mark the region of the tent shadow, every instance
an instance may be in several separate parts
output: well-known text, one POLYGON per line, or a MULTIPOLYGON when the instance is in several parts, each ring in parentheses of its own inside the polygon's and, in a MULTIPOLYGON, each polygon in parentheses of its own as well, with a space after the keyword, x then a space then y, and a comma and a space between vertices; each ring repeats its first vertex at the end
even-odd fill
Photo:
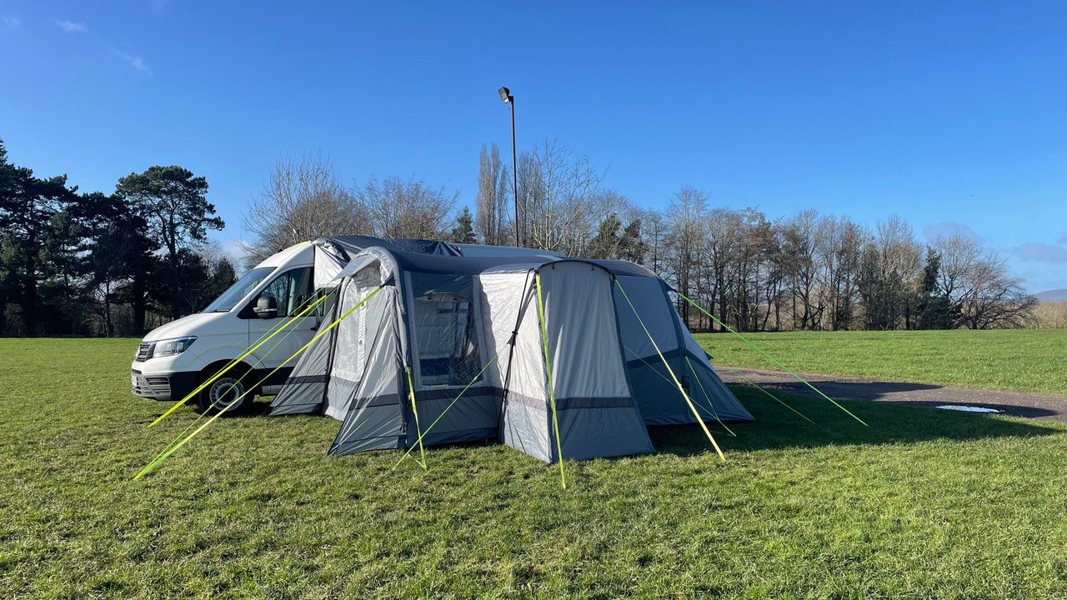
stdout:
MULTIPOLYGON (((735 393, 756 419, 753 423, 727 423, 736 436, 729 435, 720 424, 708 423, 713 434, 725 453, 795 448, 808 448, 843 445, 874 445, 908 443, 938 440, 968 440, 1009 437, 1026 437, 1067 434, 1063 427, 1047 423, 1033 423, 991 415, 939 410, 928 406, 887 402, 839 401, 843 406, 869 424, 867 428, 824 400, 780 392, 775 395, 816 423, 812 424, 754 389, 734 389, 735 393)), ((712 450, 701 428, 695 425, 649 427, 649 433, 657 452, 686 456, 705 454, 712 450)))
MULTIPOLYGON (((934 391, 944 387, 939 385, 905 382, 869 381, 842 379, 816 380, 815 385, 824 393, 835 399, 842 398, 860 400, 878 400, 897 393, 926 391, 934 391)), ((752 380, 738 376, 738 371, 727 369, 716 369, 725 382, 731 385, 735 390, 743 384, 751 381, 765 389, 815 397, 815 393, 803 383, 784 373, 757 373, 752 380)))

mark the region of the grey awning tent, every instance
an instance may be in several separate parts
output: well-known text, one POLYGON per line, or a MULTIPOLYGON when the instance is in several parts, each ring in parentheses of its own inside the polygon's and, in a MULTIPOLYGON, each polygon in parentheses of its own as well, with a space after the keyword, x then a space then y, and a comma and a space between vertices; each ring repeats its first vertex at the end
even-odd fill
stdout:
POLYGON ((354 255, 336 282, 338 298, 323 326, 349 314, 308 350, 273 403, 272 414, 323 413, 343 421, 329 454, 343 454, 378 449, 412 447, 420 437, 428 445, 494 438, 547 462, 653 452, 645 425, 697 422, 659 356, 661 352, 697 406, 701 420, 751 420, 751 416, 716 376, 706 356, 682 325, 660 279, 645 269, 625 262, 572 260, 530 251, 498 256, 455 256, 407 252, 395 248, 369 247, 354 255), (644 332, 646 327, 656 341, 658 353, 644 332))

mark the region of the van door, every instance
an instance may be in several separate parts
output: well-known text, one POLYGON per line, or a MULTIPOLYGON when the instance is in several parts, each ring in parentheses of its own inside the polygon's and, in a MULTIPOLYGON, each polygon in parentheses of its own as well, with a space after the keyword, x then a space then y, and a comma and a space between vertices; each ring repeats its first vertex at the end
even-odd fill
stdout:
MULTIPOLYGON (((257 343, 271 330, 280 326, 305 309, 309 302, 313 302, 313 267, 302 267, 281 273, 251 302, 254 307, 259 298, 270 295, 275 298, 278 307, 277 316, 269 319, 253 317, 247 320, 249 345, 257 343)), ((321 305, 311 311, 288 326, 260 348, 256 355, 264 358, 257 369, 275 369, 312 339, 321 320, 321 305)), ((287 363, 267 384, 280 383, 300 358, 296 357, 287 363)))

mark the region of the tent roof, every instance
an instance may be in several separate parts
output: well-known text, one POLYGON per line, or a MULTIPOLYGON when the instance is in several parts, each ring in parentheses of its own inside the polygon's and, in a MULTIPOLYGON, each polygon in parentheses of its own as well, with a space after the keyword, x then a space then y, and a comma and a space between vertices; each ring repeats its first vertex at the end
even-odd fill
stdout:
MULTIPOLYGON (((489 271, 501 272, 524 271, 557 261, 585 262, 602 268, 614 275, 636 277, 659 278, 657 274, 647 268, 628 261, 568 258, 558 252, 527 248, 484 246, 415 239, 387 240, 370 236, 335 236, 320 239, 347 254, 349 261, 365 250, 372 248, 383 250, 395 259, 397 267, 402 271, 435 274, 473 275, 489 271)), ((344 274, 351 274, 355 270, 351 267, 344 269, 344 274)))
POLYGON ((365 248, 377 246, 390 250, 420 253, 431 255, 460 256, 462 252, 454 245, 447 242, 417 239, 395 239, 389 240, 371 236, 357 235, 348 235, 344 236, 330 236, 321 239, 329 243, 346 253, 349 260, 365 248))
POLYGON ((390 246, 380 247, 394 258, 398 268, 402 271, 435 274, 458 274, 474 275, 488 271, 525 271, 558 261, 577 262, 584 262, 604 269, 613 275, 638 277, 659 278, 654 272, 642 266, 624 260, 597 260, 564 258, 543 254, 538 250, 529 249, 524 253, 512 248, 504 256, 458 256, 442 254, 430 254, 406 251, 390 246))
POLYGON ((602 267, 614 275, 621 276, 647 277, 656 278, 660 278, 656 273, 645 267, 628 261, 621 260, 580 259, 602 267))
POLYGON ((422 254, 391 250, 399 268, 404 271, 428 273, 453 274, 465 274, 474 275, 496 267, 506 266, 523 270, 536 267, 559 259, 554 257, 539 255, 533 250, 526 256, 511 254, 504 256, 494 256, 462 257, 422 254))

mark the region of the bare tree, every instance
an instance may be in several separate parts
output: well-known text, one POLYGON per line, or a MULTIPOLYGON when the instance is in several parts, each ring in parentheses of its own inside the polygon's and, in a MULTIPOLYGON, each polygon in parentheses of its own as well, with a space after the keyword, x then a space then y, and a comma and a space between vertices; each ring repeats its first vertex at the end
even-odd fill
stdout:
POLYGON ((593 171, 587 157, 572 158, 570 151, 554 142, 546 142, 532 152, 523 154, 519 160, 519 179, 521 244, 531 247, 559 250, 572 255, 578 255, 589 241, 591 212, 589 202, 596 194, 601 177, 593 171))
POLYGON ((864 233, 861 227, 846 217, 827 216, 820 219, 817 228, 817 235, 820 239, 817 254, 818 263, 823 272, 824 294, 829 312, 829 328, 835 330, 850 329, 855 315, 858 295, 857 284, 864 233))
POLYGON ((404 238, 441 239, 449 235, 449 216, 457 198, 456 194, 449 195, 443 188, 433 189, 421 180, 413 179, 403 180, 397 177, 392 177, 379 181, 375 177, 356 190, 356 197, 368 212, 373 233, 383 238, 404 238))
POLYGON ((664 267, 668 228, 664 221, 664 215, 660 211, 652 210, 639 211, 639 217, 644 225, 645 239, 647 247, 647 253, 642 264, 659 274, 664 267))
POLYGON ((935 240, 934 246, 940 257, 940 274, 938 282, 941 293, 948 299, 949 311, 955 321, 954 326, 975 329, 985 329, 1005 327, 1024 327, 1033 323, 1033 310, 1038 300, 1023 291, 1019 280, 1008 275, 1006 262, 991 251, 983 252, 977 241, 957 234, 935 240))
POLYGON ((510 188, 504 165, 501 161, 497 146, 493 144, 487 148, 484 144, 481 149, 478 183, 478 194, 476 200, 476 230, 486 245, 507 245, 512 242, 511 223, 508 210, 511 198, 510 188))
POLYGON ((817 262, 820 240, 817 233, 818 217, 815 210, 809 209, 800 212, 784 223, 783 230, 783 247, 784 261, 792 295, 792 309, 794 329, 819 329, 825 308, 824 299, 820 294, 822 282, 820 278, 821 274, 817 262))
POLYGON ((923 248, 915 239, 910 226, 897 216, 893 216, 877 224, 875 237, 865 244, 862 252, 858 287, 865 311, 867 328, 880 330, 901 328, 910 329, 917 324, 919 316, 918 306, 921 300, 923 272, 922 257, 923 248))
MULTIPOLYGON (((693 292, 700 280, 699 267, 701 263, 700 256, 703 251, 706 240, 704 226, 707 219, 707 197, 705 193, 688 186, 680 189, 674 196, 668 205, 666 212, 666 219, 668 228, 667 275, 673 282, 680 293, 692 298, 698 295, 693 292)), ((679 307, 684 323, 689 324, 690 310, 687 302, 681 301, 679 307)), ((705 305, 709 304, 706 297, 700 296, 697 301, 705 305)))
POLYGON ((305 157, 298 162, 288 159, 281 160, 271 173, 270 179, 258 200, 253 202, 244 220, 244 228, 256 237, 248 246, 249 260, 253 265, 266 257, 296 243, 330 235, 371 233, 366 208, 343 186, 328 160, 322 157, 305 157))
MULTIPOLYGON (((726 322, 733 321, 737 326, 736 311, 736 275, 738 267, 739 245, 741 241, 741 228, 740 217, 736 212, 723 208, 718 208, 702 215, 700 224, 701 234, 692 257, 694 264, 690 268, 692 279, 695 283, 693 291, 703 305, 711 308, 711 312, 726 322)), ((702 323, 703 314, 696 314, 699 328, 711 328, 711 323, 702 323)))

